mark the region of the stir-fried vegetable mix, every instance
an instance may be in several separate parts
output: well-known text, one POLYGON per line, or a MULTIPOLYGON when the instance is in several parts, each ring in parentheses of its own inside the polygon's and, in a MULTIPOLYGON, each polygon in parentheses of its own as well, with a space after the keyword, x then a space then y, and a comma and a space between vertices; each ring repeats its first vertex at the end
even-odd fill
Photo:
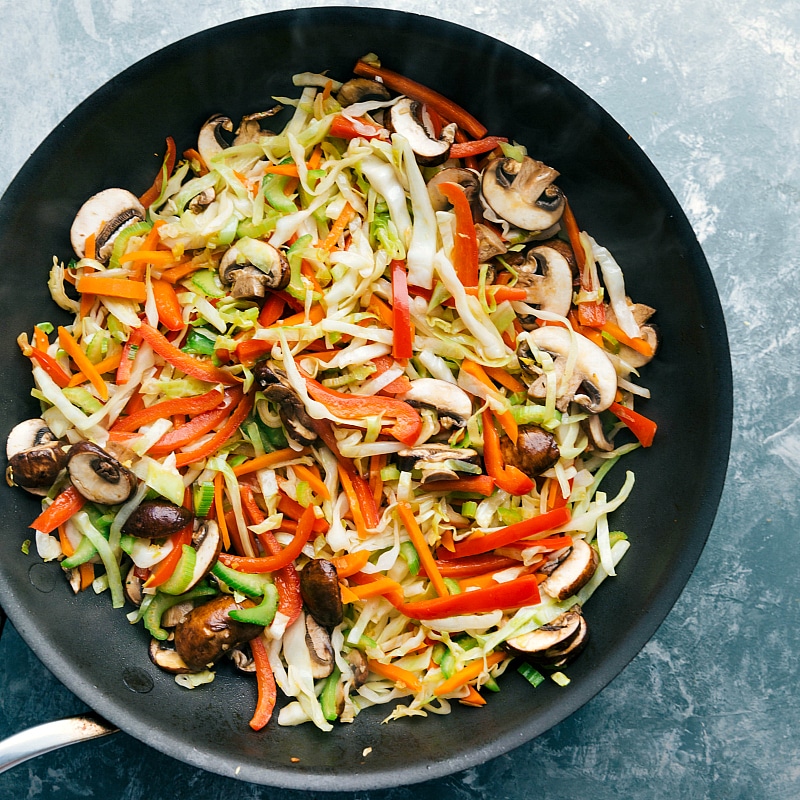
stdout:
POLYGON ((257 730, 270 721, 278 689, 287 697, 277 724, 350 722, 367 706, 392 703, 388 718, 449 712, 452 700, 480 707, 514 658, 528 680, 567 682, 563 669, 588 641, 583 605, 627 551, 627 536, 609 527, 609 516, 631 493, 635 477, 628 471, 620 490, 606 495, 601 482, 622 455, 653 440, 656 425, 633 408, 649 392, 636 383, 637 370, 653 357, 657 342, 649 308, 628 299, 623 273, 610 252, 581 230, 552 169, 519 144, 495 135, 453 102, 385 68, 368 55, 345 83, 313 73, 293 76, 299 95, 234 123, 214 116, 180 155, 172 138, 152 187, 140 198, 120 188, 102 189, 79 209, 70 234, 77 259, 53 263, 49 284, 55 302, 75 316, 70 325, 39 324, 18 343, 30 361, 42 418, 19 424, 8 440, 8 481, 42 496, 42 513, 31 525, 40 557, 60 561, 74 590, 108 591, 112 605, 149 631, 151 658, 187 688, 211 681, 222 658, 255 675, 259 694, 251 725, 257 730))

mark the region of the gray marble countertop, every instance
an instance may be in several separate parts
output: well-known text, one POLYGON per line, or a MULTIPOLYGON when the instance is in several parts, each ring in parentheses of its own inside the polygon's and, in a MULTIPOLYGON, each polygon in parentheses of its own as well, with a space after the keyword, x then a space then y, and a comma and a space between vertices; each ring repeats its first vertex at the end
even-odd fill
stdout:
MULTIPOLYGON (((677 0, 665 5, 629 0, 579 0, 565 5, 531 0, 441 0, 434 15, 490 34, 540 59, 591 95, 630 133, 661 172, 684 209, 707 256, 723 304, 729 332, 735 385, 734 435, 726 488, 706 549, 683 594, 653 639, 612 683, 572 717, 535 740, 480 767, 414 787, 359 794, 361 798, 451 797, 508 798, 703 798, 794 800, 800 796, 800 696, 796 690, 800 636, 800 536, 800 326, 797 313, 800 254, 800 6, 790 0, 677 0)), ((172 0, 0 0, 0 141, 0 192, 5 188, 33 150, 76 105, 115 74, 151 52, 199 30, 245 16, 292 7, 282 0, 196 0, 190 4, 172 0)), ((0 776, 0 798, 122 797, 132 800, 192 797, 311 798, 314 792, 277 792, 194 770, 121 734, 42 756, 0 776)), ((0 641, 0 738, 43 721, 86 710, 84 705, 52 677, 9 625, 0 641)), ((429 0, 353 3, 434 14, 429 0)))

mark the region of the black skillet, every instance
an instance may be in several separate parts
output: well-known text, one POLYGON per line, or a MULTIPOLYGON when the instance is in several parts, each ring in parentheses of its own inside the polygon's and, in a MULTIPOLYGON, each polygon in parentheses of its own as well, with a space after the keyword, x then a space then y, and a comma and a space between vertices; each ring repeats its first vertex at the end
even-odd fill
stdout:
POLYGON ((89 97, 40 146, 7 191, 0 206, 3 270, 0 288, 2 437, 19 421, 37 414, 28 367, 14 340, 41 320, 63 321, 47 294, 46 279, 52 256, 70 257, 68 229, 76 210, 87 197, 104 187, 121 186, 140 194, 153 180, 167 135, 175 136, 179 152, 195 144, 198 127, 215 111, 234 118, 272 106, 272 96, 297 96, 289 76, 308 69, 347 79, 358 56, 376 51, 386 66, 430 86, 467 108, 494 132, 526 144, 532 154, 556 168, 580 224, 611 251, 623 267, 631 296, 657 307, 663 347, 642 378, 654 397, 640 406, 660 424, 654 447, 633 453, 609 475, 607 491, 615 491, 629 468, 637 475, 633 494, 611 523, 629 534, 632 544, 615 580, 606 582, 586 609, 593 640, 568 672, 573 682, 565 690, 547 682, 535 690, 512 669, 502 681, 502 689, 480 712, 455 704, 452 714, 380 724, 387 710, 371 709, 327 736, 309 725, 252 732, 247 725, 255 698, 255 684, 222 668, 213 685, 187 692, 149 663, 143 628, 130 626, 105 596, 73 595, 58 569, 20 551, 39 502, 18 489, 0 488, 4 532, 0 540, 0 601, 14 626, 47 667, 83 701, 131 735, 172 756, 202 768, 247 781, 296 789, 353 790, 394 786, 449 774, 505 753, 560 722, 600 691, 642 648, 672 608, 699 557, 713 521, 724 480, 729 449, 732 408, 731 369, 724 322, 711 274, 690 226, 668 187, 636 144, 601 108, 573 85, 536 60, 489 37, 443 21, 398 12, 367 9, 321 8, 276 13, 246 19, 192 36, 134 65, 89 97))

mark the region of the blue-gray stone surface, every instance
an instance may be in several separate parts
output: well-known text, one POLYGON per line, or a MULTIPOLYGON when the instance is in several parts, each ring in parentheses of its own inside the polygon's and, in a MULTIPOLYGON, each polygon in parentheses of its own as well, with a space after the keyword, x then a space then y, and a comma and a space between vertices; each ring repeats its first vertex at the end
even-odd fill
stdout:
MULTIPOLYGON (((707 256, 724 308, 732 350, 735 396, 734 434, 726 488, 707 546, 683 594, 653 639, 613 682, 577 713, 539 738, 480 767, 413 787, 359 794, 360 800, 420 798, 578 798, 796 800, 800 795, 800 696, 796 690, 800 620, 798 521, 800 509, 800 224, 800 5, 790 0, 684 0, 655 4, 631 0, 577 0, 566 4, 537 0, 407 1, 368 4, 432 15, 483 31, 536 57, 589 93, 630 133, 661 172, 684 209, 707 256)), ((147 54, 199 30, 249 15, 290 8, 290 3, 249 0, 104 0, 0 0, 0 190, 5 188, 33 150, 67 113, 108 79, 147 54)), ((129 800, 314 797, 315 792, 276 791, 197 771, 120 734, 44 755, 0 776, 0 798, 125 798, 129 800)), ((0 641, 0 738, 38 723, 84 710, 85 706, 52 677, 9 625, 0 641)))

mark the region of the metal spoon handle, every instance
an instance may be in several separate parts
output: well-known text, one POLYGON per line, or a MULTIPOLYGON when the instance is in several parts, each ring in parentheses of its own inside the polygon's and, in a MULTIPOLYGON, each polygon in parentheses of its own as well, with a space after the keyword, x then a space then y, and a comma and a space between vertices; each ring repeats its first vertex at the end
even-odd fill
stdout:
POLYGON ((5 771, 25 761, 56 749, 75 743, 100 737, 117 732, 118 728, 93 712, 81 715, 41 724, 11 736, 0 742, 0 773, 5 771))

